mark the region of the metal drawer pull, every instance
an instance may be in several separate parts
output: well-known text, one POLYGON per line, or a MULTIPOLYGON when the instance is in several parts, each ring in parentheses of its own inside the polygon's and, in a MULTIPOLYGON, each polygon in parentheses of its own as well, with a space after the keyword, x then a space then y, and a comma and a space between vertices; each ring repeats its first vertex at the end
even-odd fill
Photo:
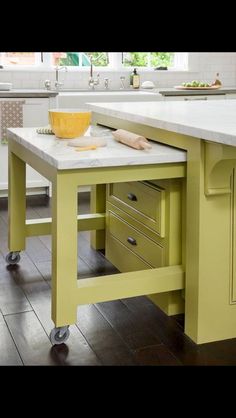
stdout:
POLYGON ((128 197, 129 200, 133 201, 137 201, 137 199, 136 195, 135 195, 132 193, 128 193, 127 197, 128 197))
POLYGON ((127 239, 127 243, 128 242, 132 245, 137 245, 137 241, 133 238, 132 237, 128 237, 127 239))

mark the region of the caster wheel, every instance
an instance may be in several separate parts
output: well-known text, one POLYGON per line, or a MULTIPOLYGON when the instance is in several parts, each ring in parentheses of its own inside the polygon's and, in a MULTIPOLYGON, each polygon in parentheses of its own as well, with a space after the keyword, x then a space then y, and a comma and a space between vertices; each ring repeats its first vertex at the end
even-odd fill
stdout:
POLYGON ((60 327, 52 329, 52 330, 50 334, 50 340, 53 345, 58 345, 64 343, 69 337, 70 333, 69 326, 64 326, 66 327, 60 327))
POLYGON ((11 252, 6 255, 6 261, 7 263, 12 265, 17 264, 20 260, 21 256, 20 258, 20 253, 18 252, 11 252))

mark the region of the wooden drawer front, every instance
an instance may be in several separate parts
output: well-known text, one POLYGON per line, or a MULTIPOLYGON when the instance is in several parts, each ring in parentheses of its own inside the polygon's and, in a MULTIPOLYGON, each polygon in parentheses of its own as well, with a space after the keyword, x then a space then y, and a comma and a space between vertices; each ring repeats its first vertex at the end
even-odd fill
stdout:
POLYGON ((125 272, 142 270, 151 268, 151 267, 119 241, 109 234, 107 234, 106 239, 106 258, 121 272, 125 272))
POLYGON ((109 187, 108 200, 112 203, 120 207, 132 216, 150 228, 155 230, 163 238, 165 234, 165 192, 155 186, 152 186, 144 182, 127 182, 125 183, 120 183, 110 184, 109 187))
POLYGON ((110 211, 108 213, 109 218, 108 221, 108 232, 112 235, 132 251, 153 267, 159 267, 164 265, 164 252, 163 248, 138 231, 122 220, 117 215, 110 211))

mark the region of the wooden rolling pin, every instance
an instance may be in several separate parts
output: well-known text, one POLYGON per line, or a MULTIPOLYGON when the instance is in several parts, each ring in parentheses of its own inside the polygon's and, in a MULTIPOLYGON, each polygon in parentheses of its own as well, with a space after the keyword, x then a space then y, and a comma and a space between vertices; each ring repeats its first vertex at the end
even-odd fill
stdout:
POLYGON ((152 147, 151 145, 146 138, 133 133, 122 129, 118 129, 112 133, 115 139, 120 142, 133 148, 142 150, 145 149, 151 149, 152 147))

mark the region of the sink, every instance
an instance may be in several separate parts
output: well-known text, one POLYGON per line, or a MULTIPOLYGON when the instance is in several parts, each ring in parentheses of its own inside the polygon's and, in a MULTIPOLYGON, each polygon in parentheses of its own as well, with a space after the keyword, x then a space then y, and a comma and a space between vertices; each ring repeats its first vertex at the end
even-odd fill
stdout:
POLYGON ((12 83, 8 83, 0 82, 0 91, 2 91, 11 90, 12 88, 12 83))
POLYGON ((95 90, 84 88, 86 89, 61 89, 57 92, 59 93, 70 92, 83 92, 96 93, 105 92, 109 93, 117 92, 121 93, 126 92, 124 93, 131 92, 137 92, 141 90, 129 89, 93 89, 95 90))

